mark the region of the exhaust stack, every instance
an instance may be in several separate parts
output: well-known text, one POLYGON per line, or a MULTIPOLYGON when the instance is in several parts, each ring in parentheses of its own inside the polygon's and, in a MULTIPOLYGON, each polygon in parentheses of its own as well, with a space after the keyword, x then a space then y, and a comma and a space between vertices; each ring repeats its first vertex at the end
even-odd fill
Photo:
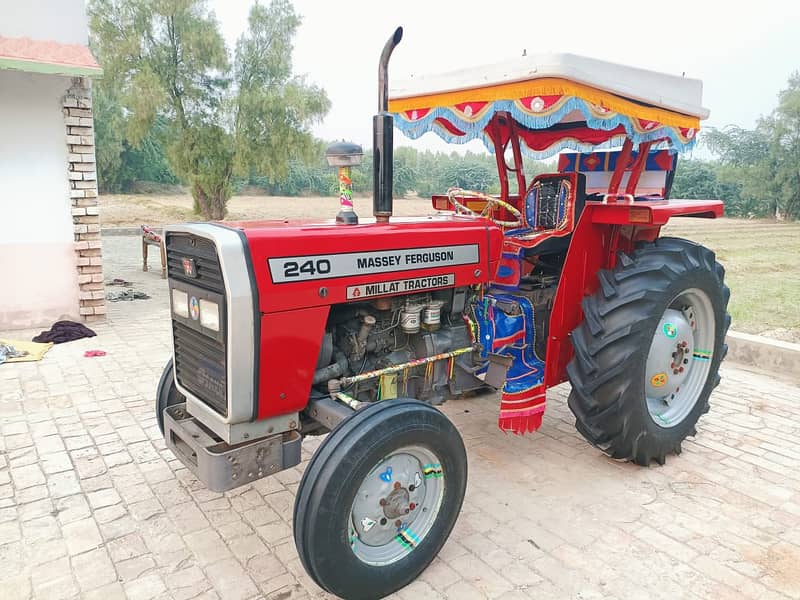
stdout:
POLYGON ((379 88, 378 101, 379 112, 373 118, 374 181, 373 190, 373 213, 377 222, 388 222, 393 212, 393 200, 392 196, 393 178, 393 117, 388 112, 388 63, 394 49, 401 40, 403 33, 403 27, 398 27, 386 43, 380 57, 378 71, 379 88))

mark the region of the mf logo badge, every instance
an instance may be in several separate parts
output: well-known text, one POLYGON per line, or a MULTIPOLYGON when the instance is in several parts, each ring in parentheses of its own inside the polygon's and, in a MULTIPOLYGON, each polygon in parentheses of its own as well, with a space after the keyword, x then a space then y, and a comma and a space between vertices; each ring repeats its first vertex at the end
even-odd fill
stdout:
POLYGON ((674 324, 670 323, 664 323, 663 328, 663 332, 666 337, 673 339, 677 336, 677 328, 674 324))
POLYGON ((200 315, 200 311, 199 302, 196 297, 192 296, 190 299, 189 305, 191 318, 194 320, 198 320, 200 315))
POLYGON ((667 382, 668 378, 665 372, 661 372, 656 374, 651 377, 650 382, 653 388, 658 388, 664 386, 667 382))
POLYGON ((197 276, 196 265, 195 260, 191 258, 186 257, 182 259, 182 265, 185 276, 192 278, 196 278, 197 276))

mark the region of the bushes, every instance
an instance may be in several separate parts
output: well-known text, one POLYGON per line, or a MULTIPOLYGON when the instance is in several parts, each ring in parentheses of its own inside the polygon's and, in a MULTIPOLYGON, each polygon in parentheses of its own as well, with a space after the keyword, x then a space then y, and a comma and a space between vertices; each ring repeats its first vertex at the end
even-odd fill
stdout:
MULTIPOLYGON (((407 194, 414 193, 424 196, 445 192, 451 186, 491 193, 499 192, 495 160, 493 156, 468 152, 464 155, 424 152, 408 147, 400 147, 395 150, 393 170, 393 193, 395 197, 402 197, 407 194)), ((328 166, 321 151, 319 158, 310 163, 291 161, 287 175, 284 179, 274 179, 253 173, 245 183, 259 187, 267 194, 284 196, 317 195, 333 195, 337 193, 336 169, 328 166)), ((353 168, 352 176, 355 193, 371 195, 373 183, 373 153, 369 149, 364 155, 361 165, 353 168)), ((532 173, 541 172, 543 163, 532 162, 528 166, 532 173)))

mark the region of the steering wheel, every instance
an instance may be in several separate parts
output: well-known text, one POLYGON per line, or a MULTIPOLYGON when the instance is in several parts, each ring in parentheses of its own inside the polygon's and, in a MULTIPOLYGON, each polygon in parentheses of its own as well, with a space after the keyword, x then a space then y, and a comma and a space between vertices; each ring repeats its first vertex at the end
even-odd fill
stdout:
POLYGON ((500 226, 509 228, 520 227, 522 224, 522 216, 520 212, 517 208, 505 201, 490 195, 471 190, 467 190, 457 187, 452 187, 447 190, 448 198, 455 208, 457 213, 464 214, 486 218, 500 226), (472 210, 457 200, 456 196, 469 197, 485 201, 486 205, 480 213, 472 210), (491 215, 491 211, 494 206, 502 207, 517 218, 513 221, 508 221, 495 218, 491 215))

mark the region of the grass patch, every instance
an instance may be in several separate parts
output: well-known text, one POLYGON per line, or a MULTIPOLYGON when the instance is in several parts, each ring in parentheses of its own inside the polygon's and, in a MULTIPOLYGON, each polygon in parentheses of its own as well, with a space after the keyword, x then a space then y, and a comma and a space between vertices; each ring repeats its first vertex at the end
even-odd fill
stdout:
POLYGON ((800 334, 800 223, 779 223, 764 221, 729 219, 712 220, 683 218, 674 218, 661 234, 687 238, 703 244, 716 252, 718 261, 726 268, 726 281, 731 290, 730 312, 733 320, 732 329, 752 333, 763 333, 775 330, 794 330, 800 334))

